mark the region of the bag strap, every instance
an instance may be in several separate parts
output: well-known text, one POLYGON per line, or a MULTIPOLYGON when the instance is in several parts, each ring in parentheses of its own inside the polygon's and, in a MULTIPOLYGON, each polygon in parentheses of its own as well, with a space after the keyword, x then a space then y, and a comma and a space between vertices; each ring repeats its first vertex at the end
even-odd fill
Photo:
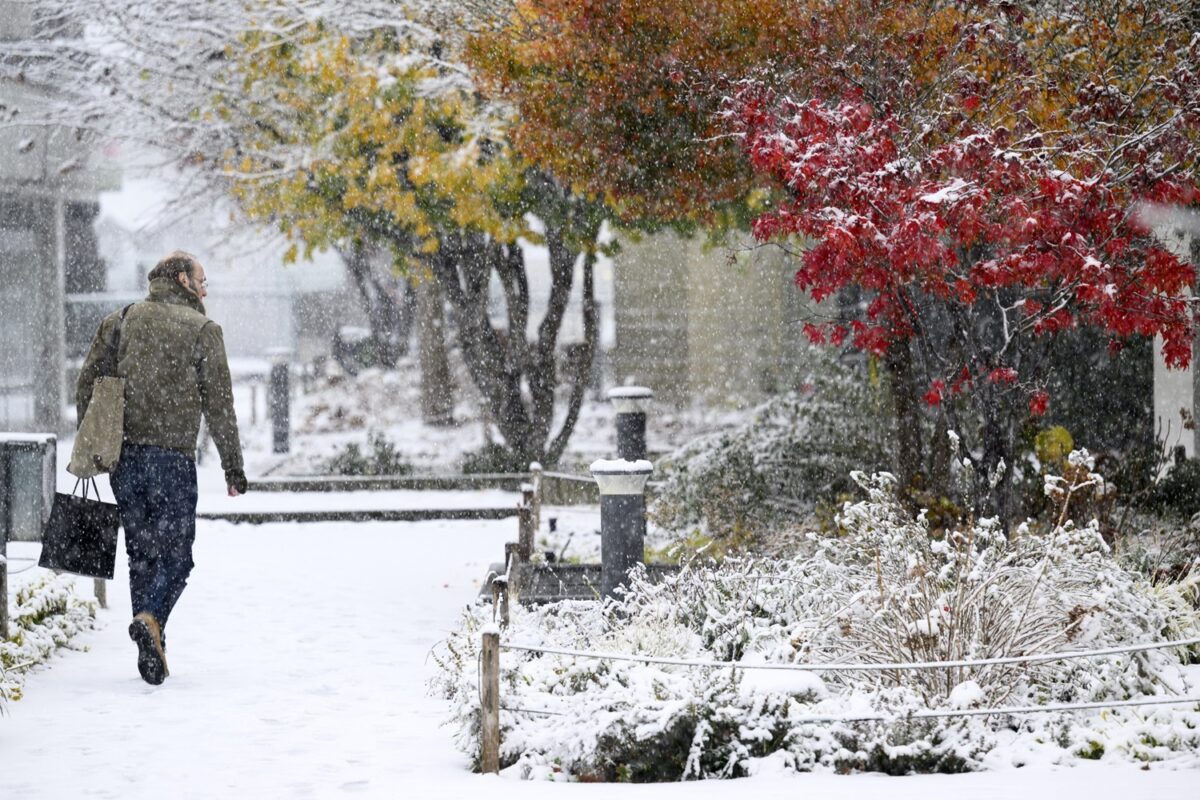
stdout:
POLYGON ((129 304, 122 309, 114 329, 109 345, 109 353, 108 358, 113 368, 109 371, 112 375, 116 375, 119 353, 119 344, 124 320, 129 311, 135 304, 129 304))
POLYGON ((74 496, 78 490, 81 482, 83 485, 83 492, 82 497, 85 501, 88 499, 88 481, 90 480, 93 492, 94 492, 96 500, 100 500, 100 494, 94 477, 87 479, 77 478, 76 484, 74 486, 71 493, 74 496))

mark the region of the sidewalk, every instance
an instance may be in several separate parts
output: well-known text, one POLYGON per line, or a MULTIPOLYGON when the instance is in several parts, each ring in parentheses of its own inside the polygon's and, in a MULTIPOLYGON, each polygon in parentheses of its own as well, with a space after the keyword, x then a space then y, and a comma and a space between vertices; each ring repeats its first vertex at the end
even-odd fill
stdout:
POLYGON ((80 639, 90 652, 64 652, 28 679, 25 699, 11 705, 11 716, 0 720, 0 798, 140 797, 324 797, 358 789, 387 797, 416 778, 457 775, 470 783, 465 761, 438 723, 444 708, 425 693, 428 651, 456 621, 458 609, 475 596, 487 565, 512 535, 512 522, 474 522, 450 535, 447 528, 465 523, 410 523, 406 536, 397 536, 383 524, 237 527, 221 523, 199 523, 193 576, 167 631, 171 676, 161 688, 143 684, 135 669, 135 649, 124 631, 130 612, 123 557, 109 592, 111 609, 100 612, 100 629, 80 639))

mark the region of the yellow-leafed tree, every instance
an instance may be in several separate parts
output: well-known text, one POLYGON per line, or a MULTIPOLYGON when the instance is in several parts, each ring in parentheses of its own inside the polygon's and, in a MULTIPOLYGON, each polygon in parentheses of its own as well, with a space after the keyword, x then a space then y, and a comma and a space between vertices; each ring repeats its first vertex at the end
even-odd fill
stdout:
POLYGON ((509 144, 504 109, 484 101, 463 68, 447 60, 447 41, 423 28, 392 25, 367 34, 350 35, 323 21, 270 20, 247 31, 224 55, 242 83, 236 98, 215 98, 217 117, 239 126, 238 146, 225 153, 224 166, 236 196, 251 217, 272 222, 294 239, 292 257, 320 248, 384 246, 394 255, 396 267, 420 280, 433 280, 453 309, 461 354, 515 465, 558 461, 577 418, 596 345, 597 329, 593 277, 604 207, 574 194, 516 153, 509 144), (545 316, 533 327, 525 259, 519 240, 548 247, 552 287, 545 316), (580 261, 584 342, 565 359, 559 352, 559 338, 580 261), (495 323, 487 311, 492 274, 497 275, 506 300, 505 320, 495 323), (553 430, 556 389, 565 370, 572 381, 564 422, 553 430))

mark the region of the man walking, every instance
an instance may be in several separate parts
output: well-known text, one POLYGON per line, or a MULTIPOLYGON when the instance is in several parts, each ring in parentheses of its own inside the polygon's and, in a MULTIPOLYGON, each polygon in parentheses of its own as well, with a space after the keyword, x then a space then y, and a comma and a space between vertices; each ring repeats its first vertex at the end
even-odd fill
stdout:
POLYGON ((195 454, 201 414, 205 417, 219 452, 229 496, 238 496, 247 490, 231 387, 231 381, 221 328, 205 316, 206 279, 204 269, 193 256, 176 250, 158 263, 150 273, 148 298, 107 316, 102 322, 83 365, 77 384, 78 420, 84 419, 95 379, 102 375, 107 356, 115 349, 118 376, 125 379, 124 439, 120 459, 110 477, 126 538, 133 615, 129 636, 138 646, 138 671, 146 682, 158 685, 169 675, 165 654, 165 626, 191 572, 197 498, 195 454))

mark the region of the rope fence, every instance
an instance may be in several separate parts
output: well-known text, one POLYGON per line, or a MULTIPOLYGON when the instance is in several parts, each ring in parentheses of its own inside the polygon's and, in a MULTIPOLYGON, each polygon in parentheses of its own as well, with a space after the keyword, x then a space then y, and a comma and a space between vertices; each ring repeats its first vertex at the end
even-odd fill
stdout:
POLYGON ((1106 656, 1200 644, 1200 637, 1165 642, 1120 646, 1099 649, 988 658, 943 661, 879 663, 777 664, 747 664, 742 662, 693 660, 651 656, 643 656, 564 649, 524 644, 501 643, 499 647, 503 650, 543 653, 613 661, 625 661, 652 664, 694 667, 813 672, 914 670, 1039 663, 1062 660, 1106 656))
POLYGON ((595 478, 591 476, 583 476, 557 472, 547 471, 542 473, 544 477, 560 480, 583 483, 595 485, 595 478))
MULTIPOLYGON (((1149 698, 1024 706, 1013 706, 976 709, 950 709, 917 711, 909 713, 889 714, 882 713, 831 715, 803 715, 789 717, 789 721, 798 724, 838 723, 847 722, 886 722, 963 717, 978 717, 1109 709, 1116 708, 1200 704, 1200 695, 1194 696, 1169 696, 1149 698)), ((566 712, 500 706, 501 711, 549 716, 569 716, 566 712)))
POLYGON ((1162 697, 1076 703, 1000 707, 977 709, 959 709, 929 710, 897 715, 874 714, 854 715, 809 715, 794 718, 799 723, 874 721, 883 721, 1007 715, 1135 707, 1146 706, 1200 704, 1200 696, 1162 697))
MULTIPOLYGON (((499 694, 499 655, 502 650, 649 664, 739 670, 774 670, 808 672, 852 672, 938 669, 1036 663, 1109 656, 1190 646, 1200 643, 1200 637, 1093 649, 988 658, 922 662, 796 664, 751 664, 729 661, 696 660, 567 649, 516 643, 501 643, 499 626, 493 625, 483 631, 480 659, 481 741, 481 764, 484 772, 499 770, 500 712, 553 716, 569 716, 567 712, 501 706, 499 694)), ((803 715, 790 719, 796 724, 859 722, 886 722, 963 717, 978 717, 1100 710, 1106 709, 1200 704, 1200 696, 1179 696, 1175 695, 1073 703, 957 709, 929 709, 900 714, 877 712, 855 714, 803 715)))

